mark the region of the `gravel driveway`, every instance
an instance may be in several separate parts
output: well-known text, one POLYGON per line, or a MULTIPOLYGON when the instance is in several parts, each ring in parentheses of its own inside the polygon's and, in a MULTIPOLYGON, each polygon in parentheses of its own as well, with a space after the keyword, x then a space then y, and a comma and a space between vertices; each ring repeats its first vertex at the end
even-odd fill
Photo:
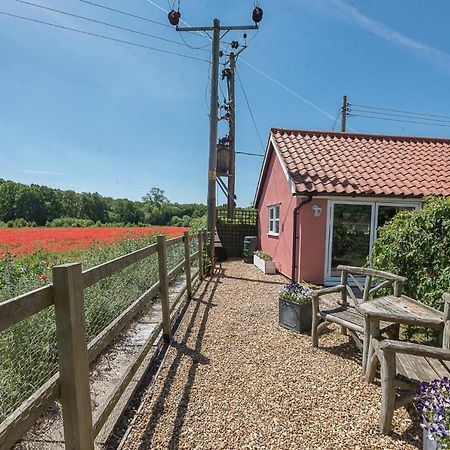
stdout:
POLYGON ((192 300, 178 329, 155 383, 146 393, 125 444, 126 449, 321 449, 407 449, 420 448, 418 417, 403 407, 394 414, 394 433, 388 438, 377 433, 381 391, 378 385, 368 385, 364 380, 355 347, 335 329, 320 336, 319 349, 312 349, 309 336, 296 334, 277 326, 277 293, 286 281, 285 277, 264 275, 253 266, 239 261, 233 261, 222 264, 218 276, 203 283, 192 300))

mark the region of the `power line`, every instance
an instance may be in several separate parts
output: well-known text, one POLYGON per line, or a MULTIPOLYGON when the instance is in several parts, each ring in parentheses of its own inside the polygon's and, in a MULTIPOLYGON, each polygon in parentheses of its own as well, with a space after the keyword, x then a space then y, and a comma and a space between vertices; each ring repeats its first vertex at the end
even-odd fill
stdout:
POLYGON ((338 110, 338 111, 335 118, 334 123, 333 121, 332 131, 335 131, 335 129, 339 116, 340 115, 342 111, 342 107, 341 106, 338 110))
POLYGON ((243 152, 237 151, 236 154, 239 154, 251 156, 263 157, 265 156, 264 154, 260 154, 247 152, 243 152))
POLYGON ((416 119, 424 121, 429 121, 434 123, 438 122, 443 123, 449 123, 450 125, 450 120, 438 119, 434 118, 430 118, 419 116, 415 116, 403 114, 392 113, 373 111, 356 108, 354 110, 352 107, 352 111, 354 111, 366 114, 377 114, 383 116, 397 117, 411 119, 416 119))
POLYGON ((354 117, 360 117, 372 119, 377 119, 381 120, 399 122, 408 123, 412 123, 426 125, 445 127, 450 128, 450 125, 446 125, 439 123, 434 123, 415 121, 412 120, 398 119, 383 117, 370 116, 350 113, 349 116, 354 117))
POLYGON ((93 6, 118 13, 124 15, 132 17, 141 20, 155 24, 169 28, 173 28, 170 25, 147 18, 141 16, 126 12, 126 11, 116 9, 100 4, 87 0, 77 0, 83 3, 92 5, 93 6))
POLYGON ((242 91, 247 105, 247 107, 251 116, 253 124, 259 139, 263 152, 264 150, 264 144, 260 133, 253 113, 248 97, 245 90, 241 79, 237 70, 236 69, 236 74, 242 91))
MULTIPOLYGON (((165 9, 156 3, 151 0, 144 0, 148 3, 159 9, 167 14, 169 11, 165 9)), ((205 38, 212 40, 212 37, 205 31, 201 32, 199 31, 194 34, 195 35, 196 34, 205 38)), ((192 26, 191 25, 182 19, 180 19, 181 22, 188 26, 192 26)))
POLYGON ((373 110, 388 111, 407 114, 422 116, 434 117, 437 118, 450 119, 450 116, 438 115, 434 114, 424 113, 414 112, 388 108, 376 107, 372 106, 355 104, 351 104, 351 106, 355 106, 355 107, 371 109, 373 110))
MULTIPOLYGON (((124 27, 106 22, 64 11, 38 4, 34 3, 24 0, 14 0, 17 2, 42 9, 73 17, 91 22, 99 24, 124 31, 130 32, 136 34, 151 38, 178 45, 185 46, 181 42, 165 38, 147 33, 124 27)), ((199 47, 198 50, 209 52, 208 50, 203 50, 199 47)))
POLYGON ((187 55, 175 52, 149 46, 116 38, 99 34, 77 29, 64 26, 52 23, 22 16, 0 11, 0 14, 7 16, 41 24, 61 29, 103 39, 125 44, 150 50, 158 52, 177 56, 193 60, 205 62, 209 64, 208 60, 187 55))

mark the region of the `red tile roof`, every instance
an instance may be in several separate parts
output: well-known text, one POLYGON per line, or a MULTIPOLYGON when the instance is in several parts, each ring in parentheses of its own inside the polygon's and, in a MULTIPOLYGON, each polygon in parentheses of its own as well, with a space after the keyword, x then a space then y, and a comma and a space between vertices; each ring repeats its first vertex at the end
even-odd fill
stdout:
POLYGON ((450 195, 450 139, 419 137, 395 136, 321 131, 295 130, 272 128, 271 135, 294 183, 297 192, 302 193, 355 195, 379 195, 409 197, 418 197, 431 194, 450 195))

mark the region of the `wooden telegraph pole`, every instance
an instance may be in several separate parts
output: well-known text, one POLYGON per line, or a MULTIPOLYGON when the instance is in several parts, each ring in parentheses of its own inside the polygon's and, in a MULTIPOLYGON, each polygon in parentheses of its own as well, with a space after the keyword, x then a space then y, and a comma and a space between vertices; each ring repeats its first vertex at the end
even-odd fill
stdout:
POLYGON ((345 132, 346 130, 347 112, 348 114, 347 107, 348 109, 347 97, 345 94, 342 98, 341 118, 341 132, 345 132))
MULTIPOLYGON (((219 105, 218 94, 220 51, 220 35, 221 31, 246 30, 253 30, 258 29, 257 23, 262 19, 262 10, 256 7, 253 16, 256 25, 240 26, 220 26, 220 19, 214 19, 212 27, 176 27, 177 31, 186 32, 213 31, 212 44, 211 85, 210 114, 209 145, 208 182, 207 211, 207 220, 208 230, 210 234, 210 252, 212 264, 212 269, 214 269, 214 247, 216 228, 216 194, 217 164, 218 110, 219 105)), ((233 154, 232 170, 233 195, 228 192, 228 208, 230 208, 230 201, 234 203, 234 156, 233 154)), ((169 14, 169 20, 171 15, 180 13, 171 11, 169 14)), ((234 109, 234 93, 233 95, 233 111, 234 109)), ((234 83, 234 72, 233 74, 233 85, 234 83)), ((235 122, 233 117, 233 128, 235 122)), ((233 152, 234 154, 234 141, 233 143, 233 152)), ((230 186, 230 179, 227 184, 230 186)))
POLYGON ((232 51, 229 56, 230 70, 230 76, 228 80, 229 104, 229 112, 230 116, 229 121, 230 157, 230 164, 228 176, 228 194, 227 213, 228 219, 232 219, 234 211, 235 201, 235 176, 236 144, 236 130, 235 132, 236 114, 235 89, 236 56, 232 51))

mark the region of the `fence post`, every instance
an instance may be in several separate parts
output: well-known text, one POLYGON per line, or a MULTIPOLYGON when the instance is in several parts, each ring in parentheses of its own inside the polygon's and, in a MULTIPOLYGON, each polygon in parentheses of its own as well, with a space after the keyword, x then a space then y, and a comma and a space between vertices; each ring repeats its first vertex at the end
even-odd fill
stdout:
POLYGON ((192 295, 191 269, 190 244, 189 231, 185 231, 183 236, 185 256, 185 273, 186 277, 187 295, 188 299, 191 299, 192 295))
POLYGON ((163 330, 163 338, 166 343, 170 342, 171 334, 171 330, 169 300, 169 293, 167 273, 167 249, 166 238, 163 234, 157 237, 159 273, 160 294, 162 310, 163 330))
POLYGON ((199 261, 199 279, 203 281, 204 276, 203 259, 203 231, 198 232, 198 241, 199 261))
POLYGON ((53 284, 59 369, 65 443, 65 448, 72 450, 90 450, 94 448, 94 442, 92 420, 92 411, 90 394, 88 354, 87 349, 82 270, 81 263, 60 265, 53 267, 53 284))

